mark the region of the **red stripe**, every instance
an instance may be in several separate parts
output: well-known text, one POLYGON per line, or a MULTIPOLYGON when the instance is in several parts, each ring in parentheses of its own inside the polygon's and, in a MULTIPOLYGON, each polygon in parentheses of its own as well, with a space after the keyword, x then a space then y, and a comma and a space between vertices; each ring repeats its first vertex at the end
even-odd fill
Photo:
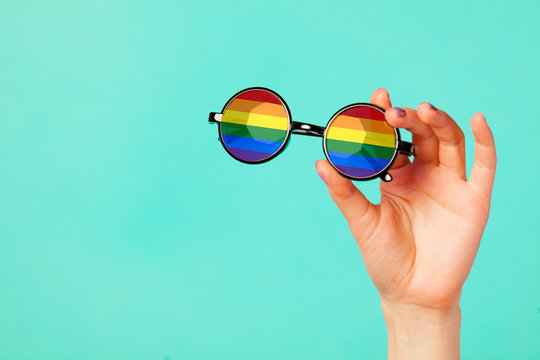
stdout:
POLYGON ((264 90, 249 90, 240 94, 235 98, 241 99, 261 102, 265 102, 282 105, 282 103, 278 97, 272 93, 268 91, 264 90))
POLYGON ((362 106, 358 105, 345 111, 340 115, 345 115, 353 117, 368 119, 376 120, 380 120, 384 121, 385 117, 384 112, 369 106, 362 106))

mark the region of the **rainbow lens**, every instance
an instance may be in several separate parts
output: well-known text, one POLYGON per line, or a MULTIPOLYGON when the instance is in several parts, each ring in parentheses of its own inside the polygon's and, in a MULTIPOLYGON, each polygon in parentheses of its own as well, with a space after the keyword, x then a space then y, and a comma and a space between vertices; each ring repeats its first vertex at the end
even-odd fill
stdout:
POLYGON ((289 113, 285 104, 277 94, 265 89, 247 89, 234 96, 226 105, 220 123, 220 137, 224 146, 229 153, 240 161, 251 163, 256 163, 266 161, 279 153, 285 145, 289 137, 289 131, 291 124, 289 113))
POLYGON ((396 155, 396 130, 386 122, 384 112, 377 107, 365 104, 349 106, 339 111, 329 122, 326 129, 324 141, 324 149, 329 160, 339 172, 347 176, 358 180, 371 178, 376 176, 390 165, 396 155))

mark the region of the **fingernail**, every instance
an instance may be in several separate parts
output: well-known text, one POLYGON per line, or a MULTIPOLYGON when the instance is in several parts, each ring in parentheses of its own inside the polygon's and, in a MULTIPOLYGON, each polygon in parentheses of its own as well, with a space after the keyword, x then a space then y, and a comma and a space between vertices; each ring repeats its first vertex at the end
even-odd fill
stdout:
POLYGON ((432 110, 437 110, 437 108, 430 103, 427 103, 432 110))
POLYGON ((316 168, 316 171, 319 176, 325 183, 326 185, 326 181, 324 175, 323 176, 322 172, 318 171, 320 170, 316 168))
POLYGON ((406 111, 403 109, 399 107, 393 107, 389 109, 393 111, 394 111, 397 116, 400 117, 405 117, 406 115, 406 111))

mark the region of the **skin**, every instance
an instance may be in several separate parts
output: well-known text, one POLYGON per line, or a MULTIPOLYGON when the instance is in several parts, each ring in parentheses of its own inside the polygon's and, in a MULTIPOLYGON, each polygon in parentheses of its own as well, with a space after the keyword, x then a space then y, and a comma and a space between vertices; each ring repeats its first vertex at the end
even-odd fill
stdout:
POLYGON ((392 108, 388 92, 381 88, 373 93, 370 102, 384 108, 387 121, 394 127, 407 129, 412 133, 417 155, 412 163, 402 154, 389 172, 394 180, 380 183, 381 201, 378 205, 370 203, 351 181, 343 177, 325 160, 320 160, 314 165, 327 185, 329 194, 345 217, 361 252, 365 267, 379 292, 388 335, 388 359, 458 359, 461 316, 459 304, 461 290, 473 264, 488 218, 496 164, 496 154, 493 136, 482 113, 473 114, 471 125, 475 141, 475 159, 470 178, 467 179, 465 165, 465 140, 463 132, 449 115, 427 103, 421 103, 416 110, 411 108, 392 108))

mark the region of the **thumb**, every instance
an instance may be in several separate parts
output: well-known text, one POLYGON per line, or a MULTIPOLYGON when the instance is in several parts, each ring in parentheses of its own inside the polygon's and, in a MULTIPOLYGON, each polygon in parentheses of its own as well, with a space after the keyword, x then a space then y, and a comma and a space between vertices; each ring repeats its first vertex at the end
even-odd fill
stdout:
POLYGON ((315 163, 315 168, 320 176, 326 184, 330 195, 346 219, 354 236, 355 234, 355 229, 363 228, 363 224, 373 224, 376 216, 375 206, 367 200, 365 196, 353 185, 352 181, 344 177, 333 168, 327 160, 320 160, 315 163))

